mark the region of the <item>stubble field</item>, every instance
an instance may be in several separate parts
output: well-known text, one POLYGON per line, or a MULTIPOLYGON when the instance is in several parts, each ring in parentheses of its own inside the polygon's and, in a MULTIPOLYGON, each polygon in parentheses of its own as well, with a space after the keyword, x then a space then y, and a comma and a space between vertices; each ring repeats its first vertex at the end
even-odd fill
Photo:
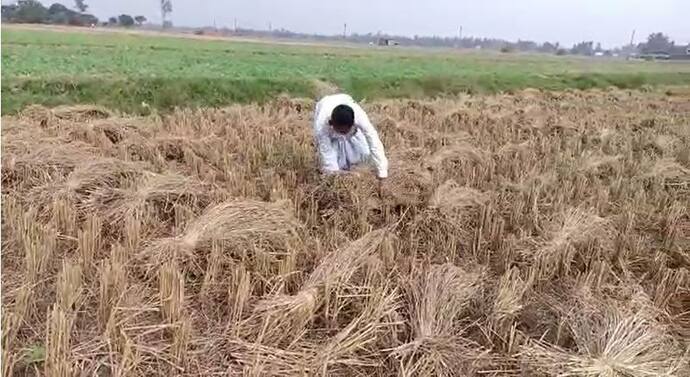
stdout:
POLYGON ((690 98, 617 90, 546 93, 527 89, 514 95, 478 96, 429 101, 386 101, 363 104, 381 133, 391 164, 391 176, 380 192, 372 173, 362 169, 358 176, 320 177, 310 131, 312 101, 280 98, 265 105, 238 105, 222 109, 178 110, 164 116, 126 117, 95 107, 45 108, 34 106, 2 119, 2 247, 3 375, 68 376, 244 375, 427 376, 688 376, 690 336, 690 98))

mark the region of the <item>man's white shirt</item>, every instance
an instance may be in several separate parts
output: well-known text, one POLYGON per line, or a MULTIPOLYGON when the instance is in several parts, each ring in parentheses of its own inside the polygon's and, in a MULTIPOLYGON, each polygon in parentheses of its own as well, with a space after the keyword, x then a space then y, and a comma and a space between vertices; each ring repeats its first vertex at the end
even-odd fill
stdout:
POLYGON ((388 161, 377 131, 373 126, 364 110, 347 94, 336 94, 323 97, 316 105, 314 116, 314 133, 321 163, 321 169, 326 173, 330 173, 349 169, 353 165, 370 160, 376 168, 378 178, 386 178, 388 174, 388 161), (329 123, 333 109, 342 104, 350 106, 354 112, 354 127, 348 135, 343 135, 334 131, 329 123))

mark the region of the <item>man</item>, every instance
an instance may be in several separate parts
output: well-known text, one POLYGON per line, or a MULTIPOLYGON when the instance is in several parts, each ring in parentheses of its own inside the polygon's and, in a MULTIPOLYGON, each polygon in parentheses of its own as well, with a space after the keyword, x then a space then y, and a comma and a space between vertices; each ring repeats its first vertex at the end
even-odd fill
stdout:
POLYGON ((348 94, 336 94, 323 97, 316 105, 314 117, 314 134, 319 154, 322 171, 327 174, 347 172, 352 166, 371 161, 376 169, 377 177, 381 180, 388 177, 388 163, 383 146, 375 129, 364 111, 348 94))

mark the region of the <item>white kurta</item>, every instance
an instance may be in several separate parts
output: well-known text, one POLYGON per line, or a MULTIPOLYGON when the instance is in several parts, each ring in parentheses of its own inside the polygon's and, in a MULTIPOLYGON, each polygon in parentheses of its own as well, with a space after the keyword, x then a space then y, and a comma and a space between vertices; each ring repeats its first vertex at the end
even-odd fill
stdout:
POLYGON ((388 163, 383 146, 375 129, 364 111, 348 94, 337 94, 323 97, 316 105, 314 116, 314 134, 319 153, 322 171, 328 173, 343 170, 348 170, 353 165, 370 161, 375 165, 378 178, 386 178, 388 174, 388 163), (353 130, 347 135, 343 135, 334 131, 329 123, 332 112, 335 107, 344 103, 353 109, 355 118, 353 130))

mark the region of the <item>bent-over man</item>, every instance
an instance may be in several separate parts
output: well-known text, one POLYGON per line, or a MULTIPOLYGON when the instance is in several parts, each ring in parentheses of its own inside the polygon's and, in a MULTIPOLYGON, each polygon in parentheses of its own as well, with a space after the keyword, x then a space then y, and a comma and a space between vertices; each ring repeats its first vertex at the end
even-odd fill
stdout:
POLYGON ((322 172, 327 174, 345 172, 355 165, 370 162, 375 166, 378 179, 388 178, 388 161, 377 131, 373 126, 364 110, 347 94, 327 95, 317 102, 314 115, 314 135, 319 154, 322 172))

